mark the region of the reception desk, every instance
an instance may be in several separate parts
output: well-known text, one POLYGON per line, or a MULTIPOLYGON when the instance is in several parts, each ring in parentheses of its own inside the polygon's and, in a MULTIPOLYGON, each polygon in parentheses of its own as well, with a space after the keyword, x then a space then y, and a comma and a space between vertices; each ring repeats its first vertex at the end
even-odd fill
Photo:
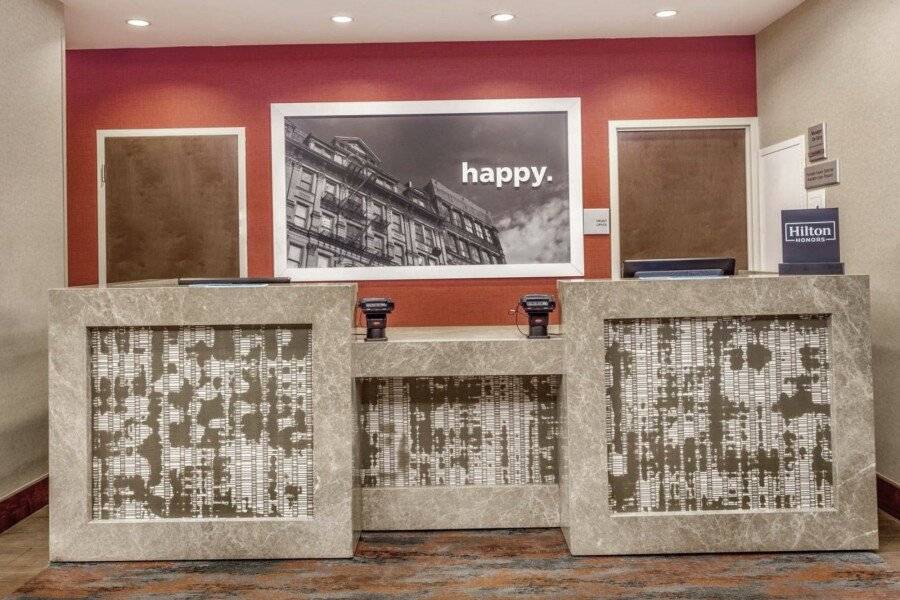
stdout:
POLYGON ((156 285, 148 287, 87 288, 50 291, 50 559, 64 561, 331 557, 351 556, 357 539, 361 500, 353 476, 355 417, 351 353, 355 285, 186 288, 156 285))
POLYGON ((64 561, 176 559, 350 557, 360 530, 562 527, 573 554, 598 554, 872 548, 877 546, 867 277, 822 276, 673 281, 560 281, 562 327, 547 340, 528 340, 513 327, 389 328, 387 342, 366 343, 354 326, 355 284, 216 288, 164 286, 65 289, 50 292, 51 559, 64 561))
POLYGON ((359 454, 363 505, 362 530, 456 529, 559 526, 558 445, 559 441, 558 394, 564 365, 562 339, 557 333, 548 340, 529 340, 512 327, 389 328, 387 342, 370 343, 358 336, 352 347, 353 369, 360 401, 359 454))
POLYGON ((877 549, 877 529, 868 278, 863 276, 812 276, 808 277, 744 277, 705 280, 581 281, 560 283, 565 351, 565 392, 561 408, 565 441, 561 449, 562 527, 573 554, 612 554, 858 549, 877 549))

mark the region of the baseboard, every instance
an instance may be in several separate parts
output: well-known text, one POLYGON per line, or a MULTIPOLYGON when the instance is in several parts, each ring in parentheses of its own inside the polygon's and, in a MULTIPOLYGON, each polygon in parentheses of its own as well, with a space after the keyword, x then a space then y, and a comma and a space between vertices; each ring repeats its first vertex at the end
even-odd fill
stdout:
POLYGON ((900 486, 897 484, 879 475, 877 477, 877 495, 879 508, 895 518, 900 519, 900 486))
POLYGON ((49 492, 49 478, 45 476, 40 479, 23 487, 6 498, 0 501, 0 532, 4 531, 48 504, 49 492))

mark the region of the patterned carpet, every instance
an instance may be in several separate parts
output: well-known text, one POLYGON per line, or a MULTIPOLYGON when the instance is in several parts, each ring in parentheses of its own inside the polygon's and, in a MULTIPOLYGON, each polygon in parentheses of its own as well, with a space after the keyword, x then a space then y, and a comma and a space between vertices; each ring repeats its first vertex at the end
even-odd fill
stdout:
POLYGON ((514 530, 364 533, 353 560, 327 560, 54 564, 24 586, 11 598, 242 598, 401 599, 527 598, 738 599, 801 598, 900 599, 900 578, 875 554, 862 552, 623 557, 570 557, 559 529, 514 530))

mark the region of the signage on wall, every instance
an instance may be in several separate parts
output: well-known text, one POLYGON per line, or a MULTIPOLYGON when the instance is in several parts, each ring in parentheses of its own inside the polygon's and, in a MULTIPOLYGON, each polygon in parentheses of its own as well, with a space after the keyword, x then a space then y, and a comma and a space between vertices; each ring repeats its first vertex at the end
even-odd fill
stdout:
POLYGON ((602 208, 598 209, 584 209, 584 235, 608 235, 610 232, 610 210, 607 208, 602 208))
POLYGON ((779 272, 783 274, 826 274, 843 272, 843 265, 840 260, 838 208, 822 208, 818 209, 782 210, 782 239, 783 261, 779 266, 779 272))
POLYGON ((807 192, 807 208, 825 208, 826 204, 826 188, 818 188, 807 192))
POLYGON ((807 154, 809 162, 814 162, 823 160, 827 158, 826 137, 826 126, 824 122, 808 128, 807 137, 807 154))
POLYGON ((837 159, 805 167, 805 185, 806 189, 811 189, 823 187, 840 183, 839 163, 837 159))
POLYGON ((583 275, 583 220, 581 199, 580 102, 577 98, 540 99, 272 104, 275 273, 299 281, 583 275))

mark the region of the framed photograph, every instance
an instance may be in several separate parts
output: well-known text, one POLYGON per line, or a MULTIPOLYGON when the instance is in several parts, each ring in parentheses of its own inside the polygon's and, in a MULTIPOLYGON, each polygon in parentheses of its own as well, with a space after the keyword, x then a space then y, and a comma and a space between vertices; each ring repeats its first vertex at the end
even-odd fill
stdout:
POLYGON ((566 276, 584 275, 582 217, 580 100, 576 98, 392 102, 297 103, 271 105, 275 274, 301 281, 566 276))

